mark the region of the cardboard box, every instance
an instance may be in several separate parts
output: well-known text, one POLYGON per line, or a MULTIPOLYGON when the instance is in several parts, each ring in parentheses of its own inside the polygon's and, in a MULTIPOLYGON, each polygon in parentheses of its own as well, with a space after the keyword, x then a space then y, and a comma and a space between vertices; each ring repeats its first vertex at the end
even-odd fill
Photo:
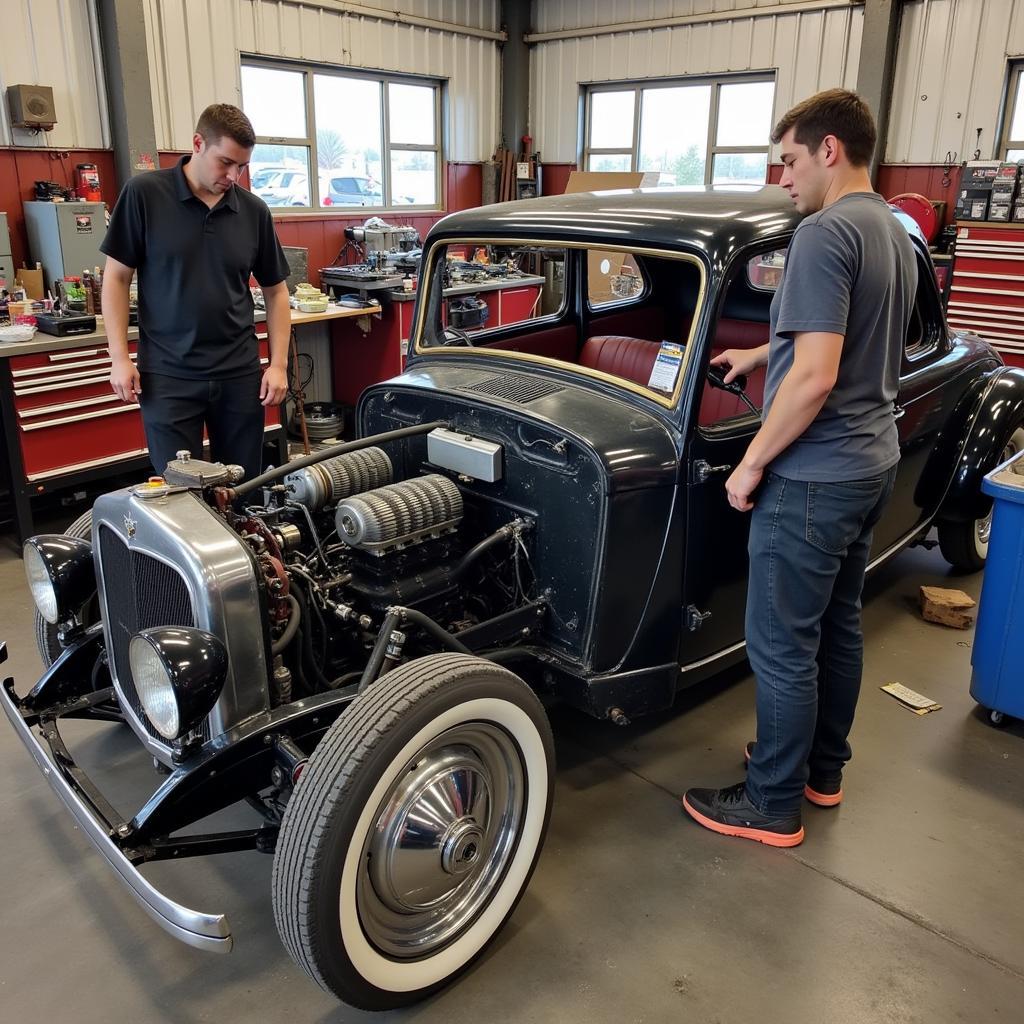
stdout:
POLYGON ((24 289, 28 299, 43 299, 45 295, 42 269, 34 269, 23 268, 15 270, 15 283, 24 289))
POLYGON ((573 194, 583 192, 656 187, 660 179, 660 172, 606 172, 573 170, 570 174, 563 194, 573 194))

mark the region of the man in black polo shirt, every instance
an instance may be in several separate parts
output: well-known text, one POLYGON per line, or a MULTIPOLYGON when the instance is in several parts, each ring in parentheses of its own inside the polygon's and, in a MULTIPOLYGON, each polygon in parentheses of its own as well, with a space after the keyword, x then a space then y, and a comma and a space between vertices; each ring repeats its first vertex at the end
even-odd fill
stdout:
POLYGON ((235 185, 251 154, 256 138, 250 121, 238 107, 215 103, 202 112, 193 139, 193 151, 172 168, 136 176, 126 184, 114 208, 102 250, 106 255, 102 301, 112 367, 110 383, 123 402, 140 402, 151 462, 158 473, 184 448, 199 457, 205 424, 214 460, 243 465, 248 479, 261 473, 265 406, 280 404, 286 393, 290 316, 286 280, 289 268, 275 233, 271 213, 261 199, 235 185), (270 364, 261 376, 249 281, 252 274, 261 285, 266 302, 270 364), (130 283, 137 270, 140 344, 137 369, 130 359, 127 342, 130 283))

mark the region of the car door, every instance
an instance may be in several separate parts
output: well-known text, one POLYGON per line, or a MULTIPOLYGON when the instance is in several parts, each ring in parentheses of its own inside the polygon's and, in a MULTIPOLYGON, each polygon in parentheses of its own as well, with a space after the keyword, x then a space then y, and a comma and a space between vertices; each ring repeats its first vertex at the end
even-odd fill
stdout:
MULTIPOLYGON (((692 664, 738 645, 743 638, 748 568, 747 545, 751 515, 737 511, 728 504, 724 483, 738 463, 761 424, 759 412, 763 399, 765 373, 763 367, 748 378, 745 393, 757 412, 750 409, 741 398, 713 387, 705 379, 696 393, 687 452, 687 528, 684 579, 684 612, 679 664, 692 664)), ((706 349, 694 363, 695 371, 705 375, 710 358, 729 348, 755 348, 768 342, 770 306, 784 263, 785 245, 776 244, 749 252, 734 261, 722 289, 723 298, 709 328, 706 349)))
POLYGON ((915 246, 919 276, 914 308, 906 338, 902 360, 900 387, 895 409, 901 454, 894 491, 881 520, 875 528, 872 547, 872 559, 878 557, 923 527, 935 510, 922 506, 920 496, 927 491, 919 485, 943 424, 947 422, 959 391, 946 385, 951 354, 937 283, 930 259, 915 246))

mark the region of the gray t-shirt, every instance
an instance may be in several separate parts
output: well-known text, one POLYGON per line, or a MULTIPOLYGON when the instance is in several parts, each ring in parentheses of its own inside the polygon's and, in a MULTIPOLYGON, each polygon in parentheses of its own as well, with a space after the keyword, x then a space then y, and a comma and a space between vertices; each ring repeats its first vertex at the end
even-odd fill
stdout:
POLYGON ((771 305, 771 337, 765 389, 765 418, 782 380, 792 367, 795 332, 825 332, 845 335, 837 380, 822 409, 803 434, 773 460, 768 469, 781 476, 802 481, 831 482, 866 478, 881 474, 899 461, 899 445, 894 413, 902 354, 917 287, 917 260, 907 232, 878 193, 850 193, 800 223, 788 248, 783 279, 771 305))

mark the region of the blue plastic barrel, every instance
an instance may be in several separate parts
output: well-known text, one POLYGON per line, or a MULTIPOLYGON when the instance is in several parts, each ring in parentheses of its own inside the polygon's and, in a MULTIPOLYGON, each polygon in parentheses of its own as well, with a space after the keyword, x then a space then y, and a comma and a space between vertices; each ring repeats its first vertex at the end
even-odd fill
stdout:
POLYGON ((979 607, 972 657, 971 695, 977 702, 993 712, 992 721, 997 722, 1005 714, 1024 719, 1024 450, 985 476, 981 488, 994 499, 989 547, 979 607))

